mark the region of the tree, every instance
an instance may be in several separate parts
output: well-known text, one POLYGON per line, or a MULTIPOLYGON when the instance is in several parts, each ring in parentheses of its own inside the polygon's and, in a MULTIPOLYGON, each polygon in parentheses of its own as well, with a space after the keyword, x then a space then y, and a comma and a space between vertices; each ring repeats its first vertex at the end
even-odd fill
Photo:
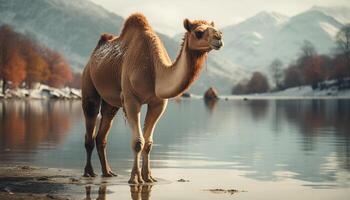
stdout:
POLYGON ((304 40, 302 45, 301 48, 301 54, 300 58, 311 57, 317 54, 316 48, 315 47, 310 41, 306 40, 304 40))
POLYGON ((47 84, 53 87, 58 87, 58 88, 66 86, 68 84, 72 81, 73 77, 72 72, 69 66, 62 56, 62 55, 57 52, 47 49, 46 48, 46 53, 45 58, 49 66, 50 74, 50 75, 47 81, 47 84))
POLYGON ((74 72, 73 77, 72 81, 69 83, 69 87, 80 89, 81 88, 82 74, 80 73, 75 73, 74 72))
POLYGON ((303 75, 301 71, 298 67, 291 65, 293 66, 289 66, 284 72, 284 77, 283 84, 285 88, 294 87, 303 85, 303 75))
POLYGON ((254 72, 251 79, 249 81, 247 85, 247 86, 249 93, 263 93, 269 91, 269 84, 267 78, 262 73, 258 72, 254 72))
POLYGON ((272 75, 272 78, 275 84, 276 88, 281 88, 281 80, 283 76, 283 72, 282 68, 283 64, 281 60, 277 59, 273 60, 269 67, 272 75))
POLYGON ((337 79, 338 83, 338 84, 342 84, 344 78, 350 75, 347 67, 345 55, 341 54, 337 54, 333 59, 332 66, 333 64, 333 71, 331 79, 332 78, 337 79))
POLYGON ((7 83, 9 81, 11 82, 13 87, 18 87, 23 81, 26 77, 26 69, 25 62, 22 57, 21 58, 17 51, 16 53, 12 54, 9 61, 5 67, 3 73, 4 79, 7 83))
MULTIPOLYGON (((11 27, 7 25, 4 25, 0 27, 0 77, 2 80, 2 93, 4 93, 6 88, 7 82, 6 78, 5 73, 6 68, 9 67, 9 63, 12 55, 15 52, 16 48, 16 36, 14 32, 11 27)), ((8 76, 8 71, 7 74, 8 76)))
POLYGON ((28 48, 28 51, 26 52, 27 70, 27 75, 26 82, 30 88, 31 86, 32 88, 32 84, 38 82, 43 82, 49 79, 50 73, 47 62, 44 59, 36 50, 32 48, 28 48))
POLYGON ((305 65, 303 73, 304 77, 305 84, 311 85, 313 89, 316 89, 317 88, 319 83, 325 79, 325 71, 322 67, 324 62, 321 56, 316 56, 316 55, 307 59, 305 65))
POLYGON ((231 92, 232 94, 236 95, 247 94, 248 90, 247 92, 247 85, 241 81, 242 82, 240 82, 234 86, 231 92))
POLYGON ((337 48, 340 53, 340 54, 344 55, 346 63, 345 63, 348 69, 350 68, 350 23, 342 27, 338 33, 337 32, 336 38, 337 48))

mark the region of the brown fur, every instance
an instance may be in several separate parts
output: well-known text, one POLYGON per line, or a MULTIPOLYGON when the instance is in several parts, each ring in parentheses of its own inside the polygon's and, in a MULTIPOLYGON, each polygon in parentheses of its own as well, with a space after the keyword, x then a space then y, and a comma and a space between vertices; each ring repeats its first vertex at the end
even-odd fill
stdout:
POLYGON ((121 33, 122 36, 128 29, 133 28, 140 28, 144 30, 147 29, 152 29, 148 22, 148 21, 144 15, 140 13, 135 13, 128 17, 124 23, 121 33))

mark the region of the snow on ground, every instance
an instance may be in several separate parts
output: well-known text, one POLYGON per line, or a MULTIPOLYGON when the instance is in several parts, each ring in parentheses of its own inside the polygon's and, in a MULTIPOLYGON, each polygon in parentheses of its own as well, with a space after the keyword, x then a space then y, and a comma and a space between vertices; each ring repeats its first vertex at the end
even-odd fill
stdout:
MULTIPOLYGON (((289 88, 285 90, 276 92, 265 93, 259 94, 235 95, 225 95, 219 94, 219 98, 222 99, 278 99, 330 99, 334 98, 339 99, 350 99, 350 89, 344 90, 339 90, 335 87, 331 87, 327 89, 320 90, 320 89, 313 90, 311 86, 300 86, 302 87, 297 87, 289 88)), ((190 98, 199 99, 203 98, 203 95, 198 95, 192 94, 191 93, 190 98)), ((328 81, 328 85, 329 84, 333 82, 328 81)))
POLYGON ((40 99, 48 99, 52 98, 63 99, 80 99, 81 97, 81 91, 77 89, 65 87, 60 89, 41 84, 37 85, 34 89, 16 88, 18 89, 7 89, 5 93, 5 95, 1 94, 0 98, 21 98, 40 99))
POLYGON ((319 89, 313 90, 311 86, 303 86, 299 87, 295 87, 286 89, 286 90, 275 92, 259 94, 255 94, 239 96, 228 96, 224 97, 230 99, 235 98, 239 97, 244 98, 254 98, 258 99, 262 98, 263 99, 274 98, 281 99, 289 99, 310 98, 350 98, 350 90, 339 90, 333 87, 328 89, 321 90, 319 89))

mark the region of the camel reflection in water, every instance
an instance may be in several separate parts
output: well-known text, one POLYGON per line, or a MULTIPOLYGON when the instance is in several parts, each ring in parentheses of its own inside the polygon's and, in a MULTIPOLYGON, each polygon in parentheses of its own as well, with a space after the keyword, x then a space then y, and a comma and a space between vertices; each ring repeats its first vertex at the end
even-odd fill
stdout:
MULTIPOLYGON (((134 200, 150 200, 151 192, 153 185, 130 185, 130 189, 131 199, 134 200)), ((97 200, 108 200, 107 195, 108 191, 107 190, 107 185, 101 185, 99 186, 98 195, 96 199, 97 200)), ((86 192, 86 196, 85 200, 91 200, 95 199, 91 197, 91 186, 86 186, 85 188, 86 192)))

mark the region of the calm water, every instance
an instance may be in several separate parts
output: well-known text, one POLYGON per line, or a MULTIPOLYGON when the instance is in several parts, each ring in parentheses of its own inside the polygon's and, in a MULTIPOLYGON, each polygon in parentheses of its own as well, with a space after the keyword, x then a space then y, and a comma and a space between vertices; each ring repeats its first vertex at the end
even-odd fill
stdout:
MULTIPOLYGON (((192 174, 193 179, 206 171, 212 171, 235 172, 231 180, 239 187, 239 178, 256 183, 278 183, 288 179, 295 186, 315 190, 340 189, 350 195, 350 100, 254 100, 248 101, 236 100, 212 102, 206 103, 202 100, 183 100, 179 102, 171 101, 165 114, 158 124, 155 133, 155 146, 152 152, 152 165, 155 169, 155 177, 169 178, 169 170, 175 180, 186 174, 192 174)), ((0 163, 25 164, 61 168, 83 169, 85 160, 85 151, 83 147, 84 127, 80 101, 0 101, 0 163)), ((121 111, 115 119, 109 138, 108 149, 109 160, 113 170, 122 175, 128 175, 132 162, 132 155, 130 147, 130 132, 121 111)), ((93 157, 96 172, 100 173, 96 152, 93 157)), ((243 189, 250 190, 250 184, 242 185, 243 189)), ((215 173, 207 176, 215 180, 215 173)))

